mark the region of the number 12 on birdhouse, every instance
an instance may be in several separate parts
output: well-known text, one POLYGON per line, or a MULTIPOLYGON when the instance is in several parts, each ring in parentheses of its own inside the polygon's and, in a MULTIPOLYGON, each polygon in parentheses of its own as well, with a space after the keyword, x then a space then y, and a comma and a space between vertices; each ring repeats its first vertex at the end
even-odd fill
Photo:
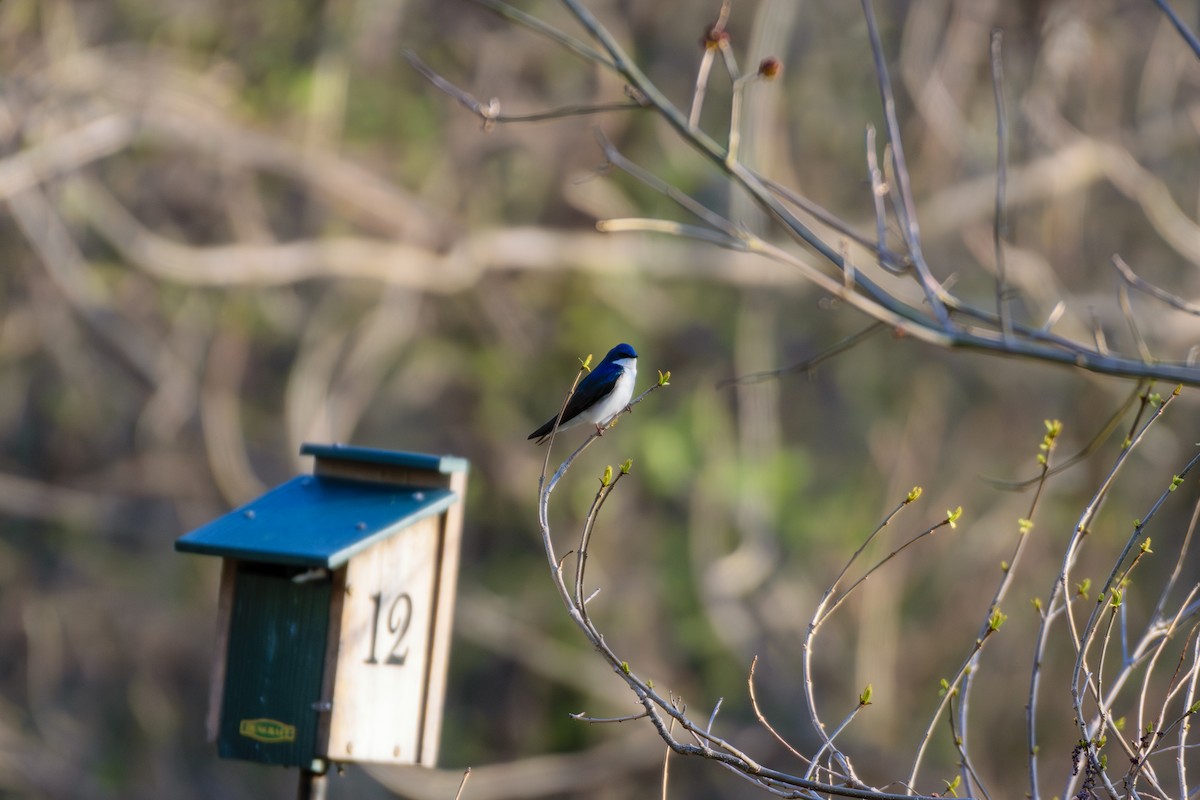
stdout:
MULTIPOLYGON (((382 664, 404 666, 407 656, 407 647, 402 644, 412 621, 413 607, 411 594, 401 591, 391 603, 385 619, 389 638, 393 643, 382 664)), ((376 656, 376 648, 380 625, 380 614, 384 600, 382 592, 376 592, 371 598, 375 604, 374 614, 375 618, 372 627, 371 642, 365 663, 372 664, 380 663, 376 656)))

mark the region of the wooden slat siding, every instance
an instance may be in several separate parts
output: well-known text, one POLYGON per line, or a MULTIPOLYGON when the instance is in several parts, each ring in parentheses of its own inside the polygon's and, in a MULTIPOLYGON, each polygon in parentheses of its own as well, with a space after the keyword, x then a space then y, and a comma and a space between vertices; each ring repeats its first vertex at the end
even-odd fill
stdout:
POLYGON ((416 763, 425 714, 440 714, 441 708, 430 709, 424 699, 431 659, 429 635, 432 617, 441 612, 433 607, 434 589, 440 571, 436 563, 438 531, 442 521, 440 515, 423 519, 359 554, 347 565, 345 601, 343 609, 327 755, 333 761, 367 761, 406 764, 416 763), (396 639, 387 629, 392 600, 402 591, 411 596, 411 621, 401 647, 407 657, 403 666, 384 663, 396 639), (374 652, 379 663, 365 664, 370 647, 375 607, 371 597, 376 592, 382 592, 374 652))
POLYGON ((238 563, 237 559, 223 559, 218 595, 214 656, 211 667, 206 730, 207 741, 211 744, 216 743, 219 734, 220 718, 227 666, 227 653, 234 593, 238 563))
POLYGON ((310 455, 320 459, 382 465, 389 467, 444 474, 467 470, 469 466, 466 460, 455 456, 393 451, 367 447, 335 444, 325 445, 314 443, 304 443, 300 449, 301 455, 310 455))
POLYGON ((439 571, 435 592, 436 613, 430 637, 431 653, 425 696, 426 708, 434 710, 425 714, 418 763, 430 767, 436 766, 440 743, 440 737, 449 662, 450 646, 455 608, 465 502, 468 476, 465 471, 451 474, 449 487, 459 500, 440 516, 441 526, 439 538, 439 571))
POLYGON ((317 753, 327 755, 332 715, 332 705, 336 683, 338 649, 342 630, 347 567, 344 566, 333 573, 329 611, 329 622, 324 661, 322 689, 320 703, 330 705, 329 709, 320 712, 315 749, 317 753))
POLYGON ((452 479, 457 473, 444 473, 431 470, 420 470, 404 467, 325 457, 316 457, 314 474, 323 476, 336 477, 383 483, 434 488, 451 488, 452 479))

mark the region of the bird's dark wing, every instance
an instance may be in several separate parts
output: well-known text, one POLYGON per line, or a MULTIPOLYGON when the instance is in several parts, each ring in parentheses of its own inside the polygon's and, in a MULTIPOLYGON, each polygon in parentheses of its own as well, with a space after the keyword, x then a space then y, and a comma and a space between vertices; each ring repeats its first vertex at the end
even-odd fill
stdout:
MULTIPOLYGON (((612 391, 615 384, 622 373, 621 369, 608 366, 607 369, 597 369, 585 376, 570 399, 562 416, 562 423, 566 424, 612 391)), ((540 440, 551 432, 558 418, 557 413, 526 438, 540 440)))

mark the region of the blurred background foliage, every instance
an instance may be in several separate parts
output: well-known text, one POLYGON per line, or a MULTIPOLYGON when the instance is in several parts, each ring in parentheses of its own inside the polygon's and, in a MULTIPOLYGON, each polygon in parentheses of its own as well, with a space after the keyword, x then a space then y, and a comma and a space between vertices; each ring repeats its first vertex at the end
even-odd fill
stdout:
MULTIPOLYGON (((535 495, 544 452, 524 438, 558 406, 581 357, 627 340, 638 349, 643 388, 660 368, 673 380, 600 441, 557 493, 551 516, 568 548, 605 464, 633 458, 633 474, 608 503, 593 546, 594 617, 639 671, 701 710, 725 698, 716 728, 761 761, 799 770, 756 722, 744 689, 754 655, 760 701, 774 724, 802 748, 811 746, 798 668, 808 617, 825 584, 885 513, 918 483, 926 495, 894 525, 904 538, 964 505, 964 519, 873 578, 821 637, 815 660, 823 716, 836 722, 871 681, 875 701, 846 737, 868 781, 902 777, 939 687, 968 652, 1030 500, 991 481, 1032 477, 1044 418, 1063 419, 1062 454, 1083 448, 1134 388, 1129 382, 932 348, 881 334, 808 374, 718 389, 719 381, 808 359, 866 324, 856 313, 821 297, 781 266, 683 241, 595 233, 595 219, 632 214, 684 218, 665 197, 603 166, 592 128, 599 125, 625 155, 748 227, 762 228, 760 214, 650 114, 628 112, 482 130, 479 121, 423 80, 401 55, 408 47, 458 86, 513 113, 623 98, 621 82, 471 3, 452 0, 119 0, 6 0, 0 4, 0 257, 0 795, 25 798, 289 797, 294 774, 217 759, 203 732, 218 564, 172 552, 176 537, 309 466, 296 453, 304 440, 465 455, 473 467, 440 776, 377 771, 398 793, 450 798, 465 765, 477 768, 465 797, 648 797, 660 775, 663 748, 646 725, 588 726, 566 713, 631 714, 634 700, 584 649, 553 594, 536 534, 535 495)), ((1004 28, 1013 174, 1010 273, 1020 316, 1038 325, 1062 299, 1061 329, 1133 347, 1107 259, 1118 251, 1146 277, 1187 297, 1197 294, 1200 68, 1152 2, 918 0, 880 5, 929 262, 965 296, 989 305, 996 127, 986 45, 992 26, 1004 28)), ((882 117, 860 9, 836 0, 737 0, 728 25, 741 64, 776 54, 784 74, 749 90, 744 160, 871 231, 862 130, 882 117)), ((1024 708, 1035 616, 1029 599, 1047 594, 1066 538, 1119 448, 1130 419, 1093 456, 1053 480, 1001 634, 986 661, 974 707, 984 775, 1003 797, 1023 791, 1024 708)), ((686 106, 715 2, 605 2, 590 4, 675 101, 686 106)), ((1100 580, 1131 527, 1184 462, 1196 439, 1194 392, 1186 391, 1140 451, 1102 515, 1080 573, 1100 580)), ((1129 592, 1136 615, 1170 568, 1197 493, 1194 479, 1181 487, 1151 529, 1156 553, 1129 592)), ((1156 357, 1182 360, 1197 343, 1196 320, 1134 297, 1136 318, 1156 357)), ((1072 732, 1063 682, 1050 684, 1042 768, 1057 779, 1069 773, 1072 732)), ((712 764, 675 765, 672 796, 741 797, 745 787, 712 764)), ((702 123, 719 140, 727 130, 728 79, 715 75, 702 123)), ((941 730, 921 789, 940 790, 957 761, 941 730)), ((355 767, 331 786, 332 796, 390 796, 355 767)), ((555 3, 521 7, 576 31, 555 3)), ((1071 656, 1063 638, 1050 667, 1071 656)))

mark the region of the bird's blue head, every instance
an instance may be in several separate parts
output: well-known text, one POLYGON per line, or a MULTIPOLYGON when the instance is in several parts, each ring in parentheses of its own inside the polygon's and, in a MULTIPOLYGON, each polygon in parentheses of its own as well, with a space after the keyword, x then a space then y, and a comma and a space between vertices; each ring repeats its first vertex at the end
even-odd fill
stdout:
POLYGON ((621 343, 610 350, 603 360, 606 363, 613 363, 622 359, 635 359, 638 357, 636 352, 632 346, 626 343, 621 343))

